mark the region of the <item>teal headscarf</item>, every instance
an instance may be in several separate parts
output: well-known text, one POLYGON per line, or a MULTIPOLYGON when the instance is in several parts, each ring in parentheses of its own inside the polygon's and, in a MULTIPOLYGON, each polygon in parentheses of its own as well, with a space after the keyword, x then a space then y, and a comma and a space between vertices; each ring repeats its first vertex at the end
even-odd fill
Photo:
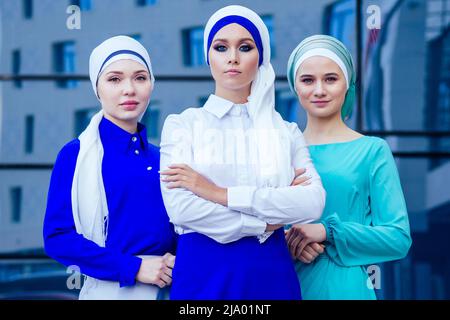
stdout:
POLYGON ((352 114, 356 92, 356 75, 351 54, 342 42, 333 37, 326 35, 314 35, 303 40, 292 52, 288 61, 287 70, 287 76, 291 90, 297 95, 295 88, 295 77, 299 66, 297 62, 309 52, 314 49, 323 49, 331 51, 340 60, 338 65, 345 67, 346 70, 342 70, 345 75, 346 72, 348 79, 346 79, 348 85, 348 89, 346 95, 341 111, 342 120, 347 120, 352 114))

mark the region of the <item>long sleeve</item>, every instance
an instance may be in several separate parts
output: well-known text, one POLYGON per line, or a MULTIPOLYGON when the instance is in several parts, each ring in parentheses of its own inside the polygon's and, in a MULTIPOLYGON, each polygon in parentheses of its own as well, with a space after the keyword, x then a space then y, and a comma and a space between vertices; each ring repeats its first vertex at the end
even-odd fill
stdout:
POLYGON ((383 139, 380 144, 376 146, 376 153, 370 171, 370 181, 369 185, 371 216, 372 221, 370 225, 364 225, 359 223, 342 221, 336 212, 321 220, 327 230, 327 240, 329 244, 326 249, 329 256, 339 265, 348 266, 364 265, 400 259, 406 256, 411 245, 409 222, 407 211, 398 173, 394 159, 388 145, 383 139))
POLYGON ((83 274, 103 280, 118 281, 121 286, 135 285, 135 278, 141 263, 141 259, 132 255, 124 254, 117 250, 101 247, 77 233, 73 219, 71 203, 71 188, 79 147, 79 141, 75 140, 64 147, 58 155, 52 174, 49 188, 43 232, 45 251, 50 257, 67 266, 77 266, 83 274))
MULTIPOLYGON (((235 241, 247 236, 257 236, 263 234, 266 227, 266 223, 258 218, 235 211, 223 206, 201 198, 190 191, 183 188, 168 189, 165 183, 161 182, 161 189, 166 209, 171 221, 176 227, 177 232, 180 232, 180 227, 184 230, 191 230, 205 235, 220 243, 227 243, 235 241)), ((168 166, 174 163, 184 163, 190 165, 195 171, 195 165, 192 160, 192 132, 180 115, 171 115, 167 117, 164 125, 161 138, 161 170, 168 168, 168 166)))
POLYGON ((311 176, 310 185, 305 186, 269 187, 260 188, 252 186, 238 186, 228 188, 228 207, 234 210, 238 210, 245 213, 256 216, 270 224, 285 224, 308 223, 320 219, 325 203, 325 191, 322 185, 321 180, 313 164, 306 144, 303 136, 296 123, 288 123, 293 146, 292 164, 295 169, 306 168, 306 175, 311 176))

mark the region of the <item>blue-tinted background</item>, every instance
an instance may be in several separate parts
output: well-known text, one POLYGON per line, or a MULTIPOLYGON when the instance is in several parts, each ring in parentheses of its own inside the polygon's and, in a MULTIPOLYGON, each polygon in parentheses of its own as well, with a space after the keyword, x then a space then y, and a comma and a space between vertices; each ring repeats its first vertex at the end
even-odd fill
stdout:
POLYGON ((413 246, 405 259, 381 265, 379 297, 383 299, 450 299, 450 189, 448 185, 450 171, 450 0, 385 0, 371 1, 341 0, 258 0, 236 1, 199 0, 1 0, 0 5, 0 293, 0 298, 74 298, 79 292, 68 288, 67 283, 74 284, 71 271, 47 258, 43 252, 42 225, 52 165, 60 148, 83 130, 99 106, 87 77, 89 54, 96 45, 110 36, 121 34, 129 35, 141 41, 149 50, 157 80, 151 103, 143 121, 149 127, 148 139, 158 145, 163 123, 168 114, 177 113, 190 106, 201 106, 214 88, 203 55, 203 25, 214 11, 227 4, 241 4, 251 8, 261 15, 271 34, 273 63, 277 76, 276 107, 286 120, 297 122, 302 130, 305 125, 305 113, 289 90, 285 75, 286 65, 289 54, 304 37, 318 33, 330 34, 342 40, 353 53, 359 76, 359 88, 357 106, 349 124, 363 133, 385 137, 394 152, 407 202, 413 239, 413 246), (70 5, 77 5, 80 10, 80 28, 71 29, 75 21, 70 5))

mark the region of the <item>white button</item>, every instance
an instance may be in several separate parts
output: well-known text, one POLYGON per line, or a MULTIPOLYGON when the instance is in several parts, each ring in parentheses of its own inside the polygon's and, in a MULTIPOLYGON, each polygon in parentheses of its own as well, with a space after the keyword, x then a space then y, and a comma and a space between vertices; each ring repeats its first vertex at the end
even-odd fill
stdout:
POLYGON ((139 154, 139 150, 135 150, 135 154, 138 155, 139 154))
POLYGON ((137 140, 137 139, 134 135, 132 138, 133 143, 134 142, 138 141, 137 140))
POLYGON ((152 170, 152 167, 150 166, 148 167, 147 168, 148 171, 152 170))

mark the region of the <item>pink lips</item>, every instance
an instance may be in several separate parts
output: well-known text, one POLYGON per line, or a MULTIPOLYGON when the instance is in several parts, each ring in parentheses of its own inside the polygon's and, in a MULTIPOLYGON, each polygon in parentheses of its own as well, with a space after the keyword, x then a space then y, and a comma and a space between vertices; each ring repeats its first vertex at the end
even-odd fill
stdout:
POLYGON ((316 101, 312 101, 310 102, 319 107, 323 107, 327 105, 330 101, 327 101, 320 100, 316 101))
POLYGON ((228 70, 224 73, 231 75, 237 75, 241 73, 239 70, 235 69, 232 69, 228 70))
POLYGON ((120 104, 124 109, 128 111, 132 111, 136 109, 139 102, 134 100, 128 100, 120 104))

